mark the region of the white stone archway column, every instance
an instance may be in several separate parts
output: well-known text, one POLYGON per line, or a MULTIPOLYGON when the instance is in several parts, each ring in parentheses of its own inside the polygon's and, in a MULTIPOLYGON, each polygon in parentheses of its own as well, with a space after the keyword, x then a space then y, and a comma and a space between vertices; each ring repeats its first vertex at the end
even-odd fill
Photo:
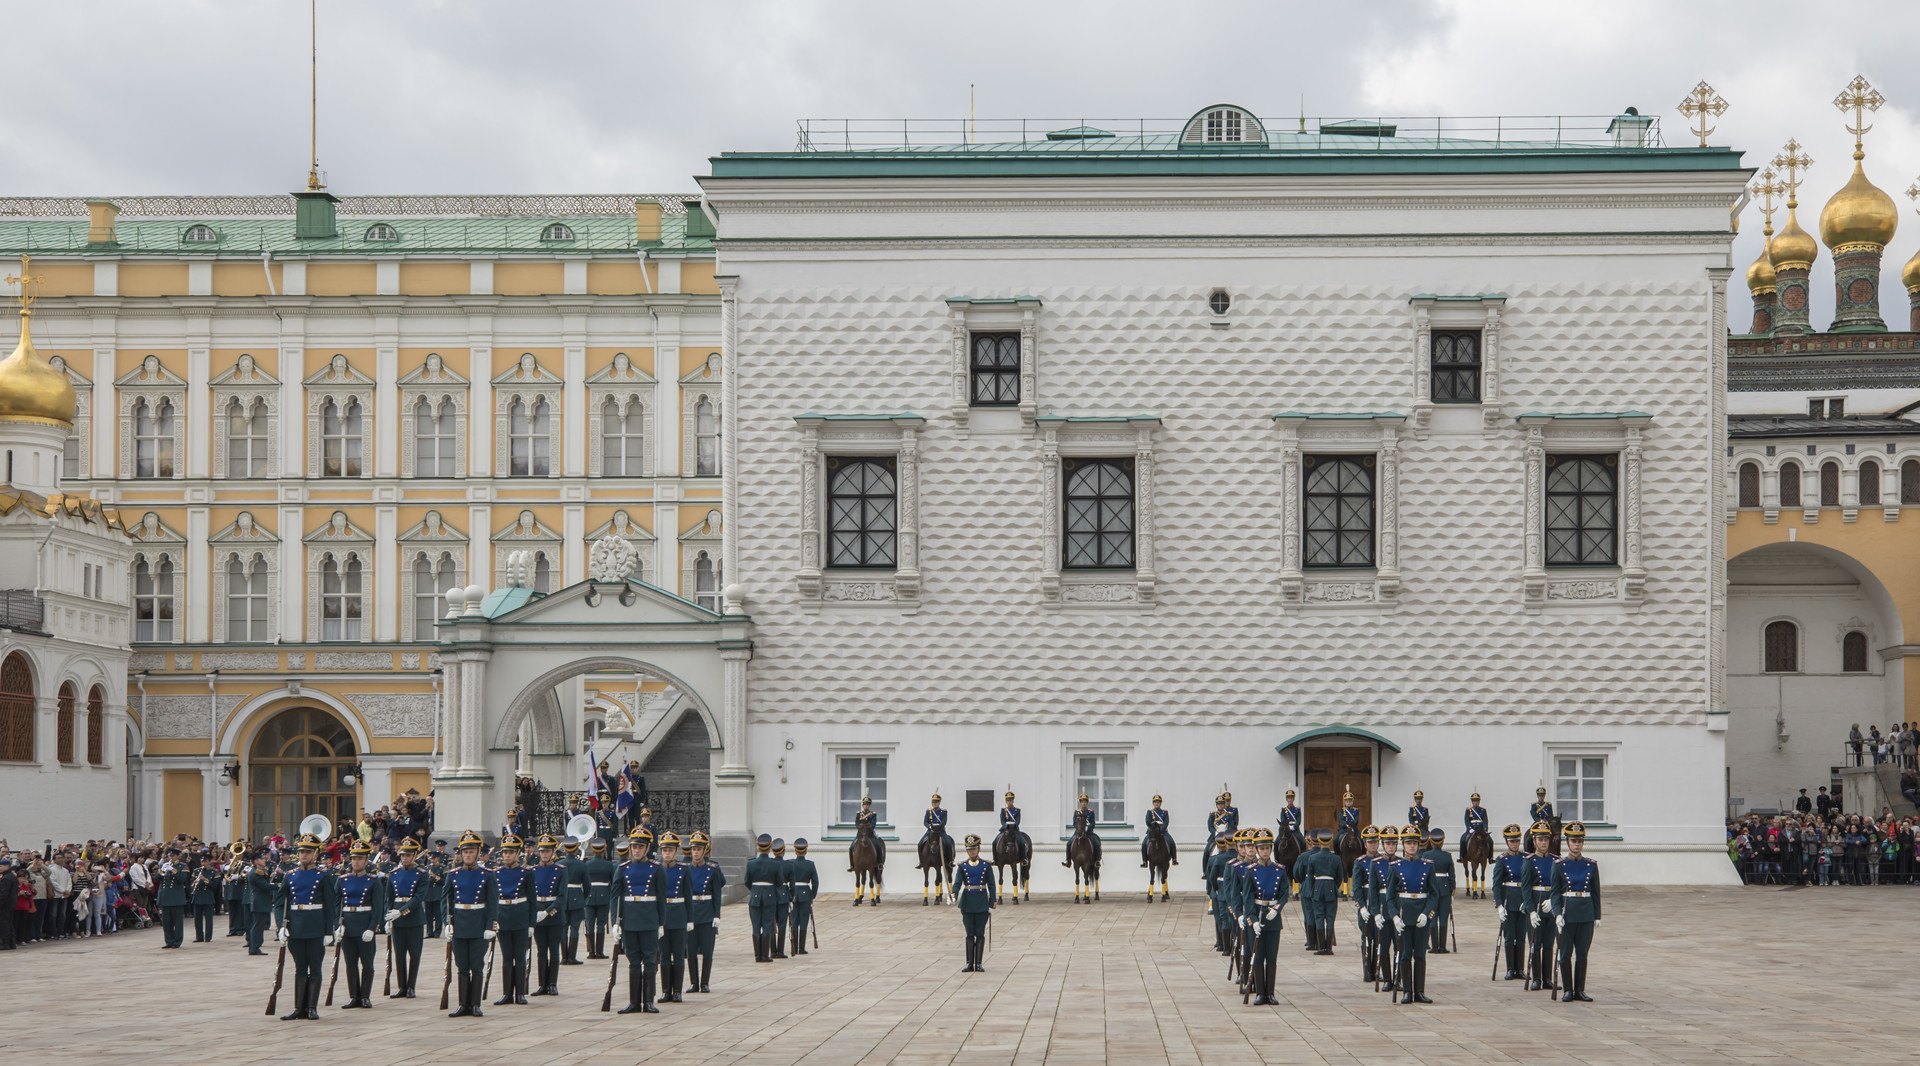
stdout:
POLYGON ((722 766, 713 776, 711 796, 711 820, 715 859, 730 866, 744 862, 752 853, 752 808, 754 776, 748 761, 747 736, 747 666, 753 653, 749 643, 722 645, 719 653, 723 664, 723 683, 720 713, 722 766))

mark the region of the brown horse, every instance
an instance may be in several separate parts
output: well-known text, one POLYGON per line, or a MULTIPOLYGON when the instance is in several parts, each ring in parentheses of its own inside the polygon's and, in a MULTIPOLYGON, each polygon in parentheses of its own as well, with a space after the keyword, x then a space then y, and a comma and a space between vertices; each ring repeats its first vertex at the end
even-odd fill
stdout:
POLYGON ((1022 890, 1026 890, 1030 900, 1030 872, 1032 853, 1031 837, 1009 824, 995 838, 991 848, 996 878, 996 903, 1001 899, 1000 893, 1010 886, 1013 891, 1013 903, 1019 903, 1022 890), (1003 872, 1003 868, 1013 867, 1012 877, 1003 872))
POLYGON ((1149 824, 1144 844, 1145 864, 1149 870, 1147 897, 1149 903, 1153 902, 1153 889, 1156 877, 1160 886, 1161 900, 1169 901, 1167 880, 1172 858, 1171 840, 1165 829, 1157 824, 1149 824))
POLYGON ((918 845, 918 868, 923 874, 923 907, 929 904, 928 893, 932 893, 932 902, 945 903, 951 894, 951 884, 946 861, 945 836, 929 834, 918 845))
POLYGON ((1493 852, 1491 837, 1484 829, 1475 827, 1461 842, 1462 862, 1467 875, 1467 898, 1486 898, 1486 878, 1493 852))
POLYGON ((1343 827, 1337 834, 1333 842, 1333 849, 1342 861, 1342 886, 1351 883, 1353 865, 1366 850, 1357 830, 1343 827))
MULTIPOLYGON (((1273 853, 1274 862, 1291 872, 1295 862, 1306 849, 1303 837, 1297 832, 1290 829, 1283 823, 1276 832, 1273 853)), ((1298 893, 1297 883, 1294 890, 1298 893)))
POLYGON ((870 885, 873 905, 877 907, 881 900, 882 875, 884 863, 871 825, 863 824, 858 831, 851 853, 851 869, 856 875, 856 896, 853 906, 861 905, 870 885))
POLYGON ((1562 835, 1562 819, 1556 814, 1549 822, 1549 827, 1551 831, 1550 846, 1550 852, 1556 856, 1561 855, 1562 835))
POLYGON ((1068 861, 1074 870, 1075 882, 1075 903, 1098 901, 1099 862, 1096 858, 1092 835, 1084 829, 1077 829, 1070 840, 1067 849, 1068 861))

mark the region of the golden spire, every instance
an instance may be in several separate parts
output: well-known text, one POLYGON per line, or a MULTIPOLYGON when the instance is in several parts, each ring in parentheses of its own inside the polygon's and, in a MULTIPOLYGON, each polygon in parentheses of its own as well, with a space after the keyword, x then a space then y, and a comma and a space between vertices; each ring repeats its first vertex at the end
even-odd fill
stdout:
POLYGON ((1883 248, 1892 238, 1898 226, 1898 212, 1890 196, 1873 185, 1863 173, 1863 134, 1873 128, 1865 122, 1866 113, 1879 110, 1886 100, 1862 77, 1856 76, 1833 101, 1838 110, 1852 113, 1852 120, 1845 128, 1855 135, 1854 170, 1847 184, 1827 202, 1820 219, 1822 238, 1830 249, 1837 251, 1846 246, 1867 245, 1883 248))
POLYGON ((28 289, 30 285, 43 283, 47 278, 30 274, 30 257, 22 255, 20 274, 5 277, 6 284, 19 286, 20 312, 20 337, 12 354, 0 363, 0 421, 55 423, 71 427, 77 408, 75 392, 66 375, 56 370, 39 357, 32 344, 30 332, 31 304, 35 298, 28 289))
POLYGON ((1803 170, 1811 166, 1813 162, 1802 150, 1796 139, 1791 139, 1772 161, 1770 166, 1777 171, 1784 170, 1786 175, 1782 183, 1787 195, 1788 219, 1778 235, 1769 243, 1769 255, 1772 265, 1777 269, 1792 266, 1809 268, 1818 254, 1818 244, 1798 223, 1795 212, 1798 205, 1797 190, 1804 180, 1800 175, 1803 170))
MULTIPOLYGON (((1920 251, 1916 253, 1904 266, 1901 274, 1903 285, 1911 292, 1920 289, 1920 251)), ((1905 193, 1908 197, 1920 204, 1920 181, 1916 181, 1905 193)), ((1920 210, 1920 206, 1916 206, 1916 210, 1920 210)))
POLYGON ((310 0, 310 137, 312 160, 306 191, 318 191, 324 188, 318 169, 317 146, 317 0, 310 0))
POLYGON ((1678 106, 1678 110, 1694 124, 1689 129, 1700 139, 1699 147, 1708 147, 1707 137, 1714 132, 1714 127, 1706 126, 1707 118, 1723 115, 1730 105, 1703 79, 1678 106))
POLYGON ((1787 188, 1779 182, 1775 171, 1769 167, 1755 181, 1751 188, 1752 193, 1760 202, 1760 210, 1764 217, 1763 246, 1759 255, 1749 268, 1746 277, 1751 292, 1773 291, 1776 281, 1776 273, 1770 258, 1774 232, 1773 217, 1776 210, 1775 198, 1787 188))

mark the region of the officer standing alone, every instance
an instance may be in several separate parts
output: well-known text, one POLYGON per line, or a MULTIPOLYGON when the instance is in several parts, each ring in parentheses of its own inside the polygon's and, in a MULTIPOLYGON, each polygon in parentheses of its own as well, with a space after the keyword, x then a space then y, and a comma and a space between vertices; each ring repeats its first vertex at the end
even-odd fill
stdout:
POLYGON ((966 964, 961 972, 984 972, 983 964, 988 921, 997 899, 997 882, 993 866, 980 858, 980 837, 970 833, 965 839, 967 857, 957 867, 955 889, 959 896, 958 909, 962 917, 966 944, 966 964))
POLYGON ((1601 886, 1597 863, 1582 854, 1586 829, 1583 823, 1573 821, 1564 828, 1568 856, 1554 865, 1551 894, 1560 946, 1559 955, 1564 1002, 1593 1002, 1585 993, 1587 960, 1595 925, 1601 918, 1601 886))
POLYGON ((617 866, 607 856, 607 843, 603 838, 594 837, 589 846, 592 855, 582 863, 581 870, 585 880, 586 935, 588 944, 588 959, 603 960, 608 958, 605 943, 613 894, 612 885, 617 866))
POLYGON ((190 875, 180 860, 180 849, 170 846, 153 882, 154 900, 160 910, 163 933, 163 948, 177 949, 183 945, 185 915, 189 900, 190 875))

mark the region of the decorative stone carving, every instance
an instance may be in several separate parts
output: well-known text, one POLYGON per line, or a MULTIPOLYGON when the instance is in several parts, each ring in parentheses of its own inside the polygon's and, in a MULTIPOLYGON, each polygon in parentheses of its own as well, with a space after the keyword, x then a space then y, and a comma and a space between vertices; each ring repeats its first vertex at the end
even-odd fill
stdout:
POLYGON ((820 597, 824 602, 847 603, 878 602, 892 602, 895 598, 895 588, 893 582, 881 581, 832 581, 824 584, 820 597))
POLYGON ((325 670, 349 670, 355 671, 378 670, 385 671, 393 669, 393 658, 389 652, 316 652, 316 669, 325 670))
POLYGON ((277 671, 281 665, 279 655, 274 653, 209 652, 201 654, 201 669, 206 670, 232 670, 277 671))
POLYGON ((1307 603, 1345 603, 1370 602, 1375 599, 1375 585, 1371 582, 1335 582, 1308 582, 1304 587, 1302 600, 1307 603))
POLYGON ((287 654, 288 670, 306 670, 308 657, 306 653, 297 652, 287 654))
POLYGON ((1546 584, 1545 595, 1548 600, 1590 600, 1611 599, 1618 596, 1618 582, 1611 580, 1574 580, 1572 581, 1550 581, 1546 584))
MULTIPOLYGON (((191 694, 152 694, 147 697, 143 729, 148 739, 196 739, 209 737, 210 711, 208 695, 201 693, 191 694)), ((248 697, 238 694, 221 694, 213 702, 222 723, 248 697)))
POLYGON ((374 736, 427 736, 434 731, 434 696, 428 693, 351 693, 347 698, 360 713, 374 736))
POLYGON ((1060 602, 1065 603, 1135 603, 1138 598, 1135 586, 1127 583, 1098 583, 1094 584, 1063 584, 1060 590, 1060 602))
POLYGON ((623 582, 634 570, 639 560, 638 552, 627 540, 617 535, 609 535, 594 542, 589 558, 589 573, 594 581, 623 582))
POLYGON ((530 588, 533 580, 534 557, 532 552, 524 550, 515 550, 508 553, 506 557, 506 582, 509 588, 530 588))
POLYGON ((419 670, 421 667, 421 655, 416 652, 403 652, 401 656, 401 668, 404 670, 419 670))
POLYGON ((128 663, 128 672, 137 673, 143 671, 158 671, 166 669, 166 655, 161 653, 140 652, 130 655, 128 663))

